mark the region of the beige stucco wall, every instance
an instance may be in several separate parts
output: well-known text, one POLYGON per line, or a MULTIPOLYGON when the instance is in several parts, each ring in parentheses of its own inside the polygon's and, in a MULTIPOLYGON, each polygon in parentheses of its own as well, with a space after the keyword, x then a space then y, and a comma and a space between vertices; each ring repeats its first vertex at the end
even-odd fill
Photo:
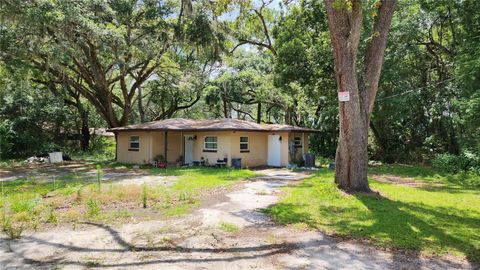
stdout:
MULTIPOLYGON (((193 160, 199 160, 203 157, 211 164, 215 164, 217 159, 228 158, 228 165, 231 166, 231 158, 242 158, 242 167, 251 167, 267 165, 268 147, 268 135, 279 135, 282 137, 281 146, 281 165, 286 166, 290 163, 289 146, 289 141, 292 141, 295 134, 287 132, 253 132, 231 131, 214 131, 210 132, 167 132, 167 158, 169 163, 173 163, 181 156, 183 156, 183 135, 190 135, 198 137, 194 142, 193 155, 193 160), (218 149, 216 153, 208 152, 204 152, 204 138, 207 136, 216 136, 218 139, 218 149), (249 137, 249 152, 240 152, 240 137, 249 137)), ((164 132, 120 132, 117 136, 117 161, 128 163, 148 163, 159 154, 164 155, 164 132), (140 136, 140 147, 139 151, 128 151, 129 136, 140 136)), ((303 144, 307 153, 308 150, 308 134, 304 134, 303 144)))
MULTIPOLYGON (((117 136, 117 161, 119 162, 143 164, 144 163, 148 163, 159 154, 164 155, 164 132, 157 132, 134 131, 130 132, 120 132, 117 136), (129 151, 129 140, 130 136, 139 136, 140 144, 139 151, 129 151)), ((183 143, 181 132, 167 132, 167 161, 171 163, 175 162, 179 157, 183 155, 183 143)))
POLYGON ((151 158, 151 134, 148 132, 122 132, 117 134, 117 161, 127 163, 147 163, 151 158), (129 151, 129 140, 130 136, 139 136, 139 145, 140 143, 139 151, 129 151))

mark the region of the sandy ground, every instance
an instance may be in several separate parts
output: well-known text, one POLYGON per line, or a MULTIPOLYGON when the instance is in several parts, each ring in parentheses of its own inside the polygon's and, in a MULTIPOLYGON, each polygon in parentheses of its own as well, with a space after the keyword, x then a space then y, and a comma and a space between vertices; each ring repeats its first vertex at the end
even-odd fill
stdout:
POLYGON ((241 184, 232 191, 222 194, 214 194, 198 209, 183 217, 130 224, 114 227, 93 223, 85 224, 75 230, 68 228, 60 228, 44 232, 28 233, 19 240, 11 241, 0 237, 0 269, 50 269, 54 267, 61 269, 83 269, 96 268, 119 269, 304 269, 420 269, 475 268, 466 263, 424 258, 390 251, 384 251, 352 241, 345 241, 325 236, 318 232, 294 230, 274 223, 259 210, 277 201, 280 187, 297 181, 305 175, 284 170, 262 170, 263 176, 241 184), (233 224, 239 229, 235 232, 225 232, 219 226, 226 222, 233 224))

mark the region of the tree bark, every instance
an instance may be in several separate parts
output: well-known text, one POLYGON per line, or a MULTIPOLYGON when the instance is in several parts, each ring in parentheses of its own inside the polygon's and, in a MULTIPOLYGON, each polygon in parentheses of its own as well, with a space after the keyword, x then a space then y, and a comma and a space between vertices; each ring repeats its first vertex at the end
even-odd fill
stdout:
POLYGON ((88 111, 85 110, 82 104, 79 104, 78 107, 81 119, 81 146, 82 151, 87 151, 89 148, 90 137, 89 124, 89 118, 88 111))
POLYGON ((262 111, 261 111, 262 109, 261 102, 258 102, 257 105, 257 120, 256 122, 260 124, 261 123, 262 111))
POLYGON ((339 139, 336 154, 335 183, 342 189, 348 192, 370 192, 367 176, 368 164, 368 135, 370 104, 369 100, 374 98, 377 90, 384 50, 386 45, 386 39, 396 0, 382 0, 379 7, 379 11, 374 23, 372 39, 368 45, 365 57, 365 85, 359 86, 357 79, 356 61, 362 26, 362 0, 345 1, 345 6, 338 6, 338 0, 325 0, 326 9, 335 65, 335 73, 338 92, 348 92, 350 97, 349 101, 339 102, 339 139), (347 3, 352 4, 347 7, 347 3))
POLYGON ((141 124, 146 122, 145 113, 145 112, 143 108, 142 99, 143 99, 141 87, 139 85, 138 90, 138 107, 140 119, 141 124))

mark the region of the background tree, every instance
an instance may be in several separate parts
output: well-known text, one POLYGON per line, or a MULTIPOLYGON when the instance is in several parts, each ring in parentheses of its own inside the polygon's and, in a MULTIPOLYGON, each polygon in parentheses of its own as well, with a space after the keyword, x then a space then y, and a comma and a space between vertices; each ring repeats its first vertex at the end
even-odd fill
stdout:
POLYGON ((140 88, 149 78, 168 64, 172 55, 170 48, 177 42, 186 40, 204 45, 209 44, 216 48, 209 24, 204 23, 205 15, 201 12, 193 14, 182 20, 183 11, 176 15, 176 7, 168 2, 127 0, 101 3, 97 1, 89 1, 73 2, 65 0, 29 2, 11 0, 7 2, 6 8, 1 10, 9 16, 7 32, 10 39, 8 56, 15 56, 14 60, 22 59, 23 63, 49 75, 52 79, 47 82, 65 85, 79 93, 92 104, 110 127, 122 126, 127 124, 140 88))

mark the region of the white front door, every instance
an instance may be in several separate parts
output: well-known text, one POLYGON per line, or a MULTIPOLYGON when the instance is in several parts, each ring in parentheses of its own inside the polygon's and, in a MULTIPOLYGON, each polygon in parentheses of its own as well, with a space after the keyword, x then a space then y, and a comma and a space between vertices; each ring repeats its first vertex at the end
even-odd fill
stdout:
POLYGON ((270 166, 280 167, 281 165, 281 146, 280 135, 268 135, 268 154, 267 165, 270 166))
POLYGON ((194 141, 193 139, 193 135, 184 135, 184 163, 187 164, 192 164, 193 160, 193 145, 194 141))

